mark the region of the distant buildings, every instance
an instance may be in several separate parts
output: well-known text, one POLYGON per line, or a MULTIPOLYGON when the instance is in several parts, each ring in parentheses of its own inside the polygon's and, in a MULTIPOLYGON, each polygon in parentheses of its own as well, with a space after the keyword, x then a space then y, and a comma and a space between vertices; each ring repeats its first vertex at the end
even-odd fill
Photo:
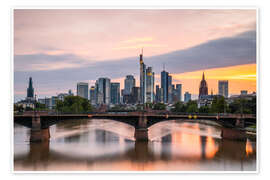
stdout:
POLYGON ((219 80, 218 83, 218 94, 227 98, 228 98, 228 80, 219 80))
POLYGON ((32 77, 30 77, 29 80, 29 84, 27 90, 27 95, 26 99, 29 100, 34 100, 34 90, 32 82, 32 77))
POLYGON ((111 83, 111 90, 110 88, 111 92, 111 104, 120 104, 120 83, 111 83))
POLYGON ((185 92, 184 97, 184 102, 187 102, 191 100, 191 94, 189 92, 185 92))
POLYGON ((111 100, 111 88, 110 79, 108 78, 99 78, 96 83, 97 92, 96 96, 97 94, 96 101, 97 99, 96 104, 104 104, 109 105, 111 100))
POLYGON ((77 84, 77 96, 79 96, 83 98, 88 99, 88 83, 80 82, 78 83, 77 84))
POLYGON ((203 96, 208 95, 208 88, 207 81, 206 83, 204 72, 202 78, 202 79, 200 83, 199 92, 199 99, 203 96))
POLYGON ((154 72, 152 72, 152 67, 148 67, 146 70, 146 102, 153 103, 154 101, 154 72))
POLYGON ((169 87, 168 89, 169 85, 168 80, 169 73, 164 70, 161 72, 161 89, 163 90, 161 90, 163 93, 163 97, 162 101, 165 103, 168 103, 168 91, 169 87))
POLYGON ((182 84, 176 84, 176 88, 172 91, 176 92, 172 94, 174 94, 173 102, 174 101, 175 102, 182 101, 182 84))
POLYGON ((135 87, 135 83, 136 84, 134 76, 130 75, 127 75, 124 81, 124 88, 125 94, 131 94, 133 86, 134 87, 135 87))
POLYGON ((96 96, 95 93, 95 86, 91 86, 89 92, 90 93, 89 98, 91 104, 95 104, 95 99, 96 101, 95 96, 96 96))

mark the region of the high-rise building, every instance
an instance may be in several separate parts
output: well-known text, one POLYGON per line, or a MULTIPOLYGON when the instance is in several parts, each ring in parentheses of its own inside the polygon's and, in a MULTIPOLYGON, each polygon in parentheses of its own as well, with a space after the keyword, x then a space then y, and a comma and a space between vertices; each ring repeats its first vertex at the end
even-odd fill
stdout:
POLYGON ((77 96, 79 96, 83 98, 88 99, 88 83, 80 82, 78 83, 77 84, 77 96))
POLYGON ((168 77, 168 102, 170 105, 173 101, 173 88, 172 81, 172 77, 170 74, 168 77))
POLYGON ((34 90, 32 82, 32 77, 30 77, 29 80, 29 84, 27 90, 27 99, 29 100, 33 100, 34 98, 34 90))
POLYGON ((96 86, 91 86, 89 91, 90 95, 89 94, 90 99, 90 103, 93 104, 95 104, 96 100, 95 87, 96 86))
POLYGON ((199 90, 199 100, 201 97, 202 96, 208 95, 208 89, 207 82, 206 82, 204 73, 203 71, 202 81, 201 79, 199 90))
POLYGON ((191 100, 191 94, 189 92, 185 92, 184 97, 184 102, 187 102, 191 100))
POLYGON ((125 94, 131 94, 133 86, 134 88, 135 86, 135 80, 134 76, 130 75, 127 75, 124 82, 124 88, 125 94))
POLYGON ((163 97, 162 101, 165 103, 168 103, 168 75, 169 77, 168 73, 168 71, 167 73, 164 69, 161 73, 161 87, 163 90, 163 97))
POLYGON ((120 83, 113 83, 112 81, 111 86, 111 103, 114 104, 120 104, 120 83))
POLYGON ((138 87, 133 87, 132 92, 132 104, 136 104, 140 103, 140 88, 138 87))
POLYGON ((140 91, 141 101, 140 101, 143 105, 146 101, 146 66, 143 61, 143 51, 140 55, 140 91))
POLYGON ((176 84, 176 90, 175 88, 176 91, 177 101, 182 101, 182 84, 176 84))
POLYGON ((159 85, 156 85, 156 96, 155 101, 157 102, 161 102, 161 88, 160 90, 159 85))
POLYGON ((154 72, 152 72, 152 67, 148 67, 146 70, 146 102, 148 102, 153 103, 154 99, 154 72))
POLYGON ((223 96, 227 98, 228 96, 228 80, 219 80, 218 83, 218 92, 219 90, 218 94, 223 96))
POLYGON ((106 105, 110 104, 111 96, 111 92, 110 88, 111 90, 110 79, 108 78, 100 78, 98 79, 97 92, 97 104, 108 104, 106 105))

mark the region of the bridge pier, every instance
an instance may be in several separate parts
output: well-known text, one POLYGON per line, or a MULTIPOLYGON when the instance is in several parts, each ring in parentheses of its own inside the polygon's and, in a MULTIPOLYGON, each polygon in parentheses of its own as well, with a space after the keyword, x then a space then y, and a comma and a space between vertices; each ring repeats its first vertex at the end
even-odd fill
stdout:
POLYGON ((241 140, 246 140, 247 137, 245 131, 237 129, 226 128, 222 128, 221 137, 225 139, 232 140, 238 140, 243 141, 241 140))
POLYGON ((142 113, 139 117, 137 125, 135 128, 135 131, 134 136, 136 141, 148 141, 148 135, 147 120, 147 116, 143 114, 142 113))
POLYGON ((48 141, 50 138, 50 133, 49 128, 42 129, 41 124, 41 120, 39 115, 34 115, 32 118, 32 124, 30 138, 30 142, 39 142, 48 141))

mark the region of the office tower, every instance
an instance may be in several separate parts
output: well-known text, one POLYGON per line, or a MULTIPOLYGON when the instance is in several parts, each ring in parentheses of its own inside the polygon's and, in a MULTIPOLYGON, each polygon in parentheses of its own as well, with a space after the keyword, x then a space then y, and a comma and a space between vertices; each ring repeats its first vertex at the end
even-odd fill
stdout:
POLYGON ((134 76, 130 75, 127 75, 125 79, 124 84, 125 94, 131 94, 133 86, 134 88, 135 86, 135 80, 134 76))
POLYGON ((156 85, 156 95, 155 102, 161 102, 161 88, 160 90, 159 85, 156 85))
POLYGON ((182 101, 182 84, 176 84, 176 90, 175 88, 177 99, 176 97, 177 101, 182 101))
POLYGON ((29 84, 27 90, 27 99, 32 100, 34 100, 34 90, 32 82, 32 77, 30 77, 29 80, 29 84))
POLYGON ((152 72, 152 67, 148 67, 146 70, 146 102, 148 102, 153 103, 154 99, 154 72, 152 72))
POLYGON ((120 104, 120 83, 113 83, 112 81, 111 86, 111 103, 114 104, 120 104))
POLYGON ((77 84, 77 96, 79 96, 83 98, 88 99, 88 83, 80 82, 78 83, 77 84))
POLYGON ((105 104, 109 105, 110 104, 111 96, 111 92, 110 88, 111 90, 110 79, 108 78, 100 78, 98 79, 97 92, 97 104, 105 104))
POLYGON ((202 81, 201 79, 199 90, 199 99, 203 96, 208 95, 208 89, 207 82, 206 82, 204 73, 203 71, 202 81))
POLYGON ((143 105, 146 101, 146 66, 143 61, 143 51, 140 55, 140 88, 141 102, 143 105))
POLYGON ((172 80, 172 76, 169 75, 168 78, 168 103, 171 104, 173 100, 173 93, 172 80))
POLYGON ((90 95, 89 94, 90 99, 90 103, 93 104, 95 104, 96 100, 95 90, 95 86, 91 86, 89 91, 90 95))
POLYGON ((131 93, 132 97, 132 104, 136 104, 140 103, 140 88, 138 87, 133 87, 132 90, 132 95, 131 93))
POLYGON ((218 92, 219 90, 218 94, 223 96, 227 98, 228 96, 228 80, 219 80, 218 83, 218 92))
POLYGON ((168 71, 167 73, 164 69, 161 73, 161 87, 163 92, 163 96, 162 101, 165 103, 169 102, 168 101, 168 71))
POLYGON ((189 92, 185 92, 184 97, 184 102, 187 102, 191 100, 191 94, 189 92))

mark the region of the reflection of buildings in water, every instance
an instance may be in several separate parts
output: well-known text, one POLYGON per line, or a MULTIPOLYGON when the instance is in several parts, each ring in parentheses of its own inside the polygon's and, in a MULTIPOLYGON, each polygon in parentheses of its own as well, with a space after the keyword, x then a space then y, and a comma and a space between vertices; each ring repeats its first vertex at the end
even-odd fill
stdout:
POLYGON ((204 136, 200 136, 201 151, 201 159, 205 159, 206 155, 206 137, 204 136))
POLYGON ((101 142, 103 143, 110 142, 114 141, 112 142, 119 142, 119 136, 116 134, 112 132, 107 131, 100 129, 96 129, 95 132, 95 138, 96 142, 101 142))
POLYGON ((256 154, 256 142, 252 142, 248 139, 247 138, 246 145, 246 149, 245 147, 246 152, 246 156, 248 157, 253 155, 256 154))
POLYGON ((167 160, 171 159, 171 150, 172 138, 172 134, 168 134, 170 135, 163 136, 161 139, 161 159, 163 160, 167 160))

